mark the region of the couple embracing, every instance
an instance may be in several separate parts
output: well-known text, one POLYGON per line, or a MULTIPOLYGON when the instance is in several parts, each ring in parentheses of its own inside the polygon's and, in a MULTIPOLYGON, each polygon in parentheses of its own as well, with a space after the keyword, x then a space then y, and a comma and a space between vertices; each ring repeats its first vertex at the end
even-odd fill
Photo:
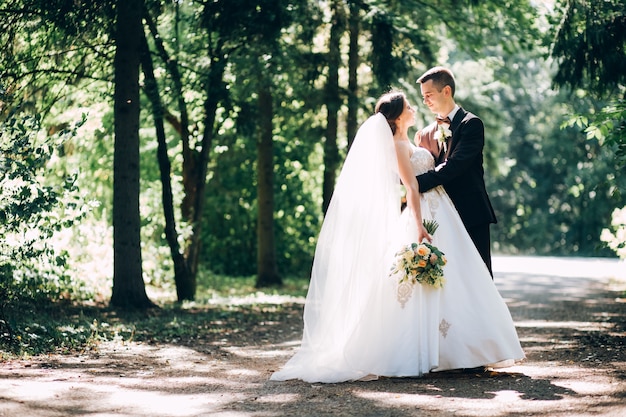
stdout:
POLYGON ((426 373, 455 369, 510 366, 524 357, 510 312, 493 283, 491 268, 489 226, 496 221, 484 184, 483 164, 484 128, 480 119, 454 102, 455 80, 448 68, 434 67, 418 79, 424 102, 437 117, 437 121, 417 133, 412 144, 407 130, 415 124, 415 111, 402 92, 389 92, 378 100, 374 114, 360 128, 341 170, 318 240, 304 312, 304 326, 301 347, 282 369, 272 375, 271 380, 300 379, 309 382, 335 382, 376 379, 380 377, 417 377, 426 373), (424 245, 445 253, 441 286, 412 282, 389 272, 397 263, 406 261, 398 249, 424 245), (407 207, 401 212, 399 204, 401 182, 406 191, 407 207), (427 227, 429 223, 439 225, 435 232, 427 227))

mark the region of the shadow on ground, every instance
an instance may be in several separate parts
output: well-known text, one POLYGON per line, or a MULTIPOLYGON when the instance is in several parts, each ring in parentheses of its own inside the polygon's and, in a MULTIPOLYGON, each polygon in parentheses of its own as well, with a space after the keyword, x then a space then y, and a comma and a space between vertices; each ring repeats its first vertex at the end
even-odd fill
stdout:
POLYGON ((521 267, 496 269, 495 280, 514 317, 528 360, 516 366, 499 372, 455 371, 432 374, 419 378, 387 378, 376 381, 338 384, 310 384, 299 381, 271 382, 268 376, 292 355, 300 339, 302 303, 260 304, 152 312, 173 315, 165 322, 191 326, 187 337, 172 340, 166 327, 148 333, 150 317, 117 318, 134 328, 135 340, 103 343, 95 350, 75 355, 55 355, 1 363, 0 368, 0 416, 26 415, 31 416, 380 416, 621 416, 626 414, 626 314, 622 284, 606 277, 583 272, 578 264, 575 275, 561 266, 531 272, 521 267))

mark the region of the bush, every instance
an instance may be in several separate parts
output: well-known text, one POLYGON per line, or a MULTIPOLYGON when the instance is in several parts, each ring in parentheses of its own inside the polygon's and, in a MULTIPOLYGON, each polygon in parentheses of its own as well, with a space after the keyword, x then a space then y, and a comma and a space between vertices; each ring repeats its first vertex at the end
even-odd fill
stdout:
POLYGON ((620 259, 626 259, 626 206, 620 209, 615 209, 612 214, 611 228, 606 228, 602 230, 601 236, 601 240, 606 243, 609 248, 616 252, 616 253, 620 259))
POLYGON ((80 290, 80 283, 72 282, 67 272, 67 254, 64 250, 52 247, 52 238, 59 231, 71 227, 89 212, 91 205, 83 201, 75 184, 77 175, 70 176, 55 184, 52 176, 46 177, 46 166, 56 150, 60 149, 66 139, 72 136, 82 121, 73 128, 42 138, 39 119, 34 116, 21 116, 13 115, 0 124, 0 348, 13 352, 19 352, 32 350, 41 351, 41 341, 53 341, 48 337, 41 337, 42 327, 28 322, 28 312, 36 307, 40 308, 56 300, 67 298, 80 290))

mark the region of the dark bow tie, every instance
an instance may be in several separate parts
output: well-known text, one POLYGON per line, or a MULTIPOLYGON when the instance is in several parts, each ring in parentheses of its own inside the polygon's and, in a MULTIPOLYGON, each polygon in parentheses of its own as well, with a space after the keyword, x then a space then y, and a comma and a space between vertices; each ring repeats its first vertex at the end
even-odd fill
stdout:
POLYGON ((451 120, 447 117, 443 118, 439 116, 436 116, 436 121, 438 125, 444 124, 444 123, 449 125, 451 124, 451 120))

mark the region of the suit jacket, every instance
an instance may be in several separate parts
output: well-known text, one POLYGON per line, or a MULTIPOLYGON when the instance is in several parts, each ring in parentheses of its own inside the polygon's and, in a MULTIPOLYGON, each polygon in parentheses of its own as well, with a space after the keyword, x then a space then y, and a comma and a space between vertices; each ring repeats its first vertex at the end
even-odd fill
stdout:
POLYGON ((421 138, 420 146, 429 150, 435 157, 436 169, 417 176, 420 192, 425 192, 437 186, 442 185, 453 202, 466 228, 480 224, 497 223, 496 217, 485 187, 483 165, 484 127, 483 123, 478 117, 460 107, 451 123, 452 136, 448 141, 447 152, 439 151, 437 142, 434 136, 438 126, 436 122, 422 129, 418 134, 421 138))

